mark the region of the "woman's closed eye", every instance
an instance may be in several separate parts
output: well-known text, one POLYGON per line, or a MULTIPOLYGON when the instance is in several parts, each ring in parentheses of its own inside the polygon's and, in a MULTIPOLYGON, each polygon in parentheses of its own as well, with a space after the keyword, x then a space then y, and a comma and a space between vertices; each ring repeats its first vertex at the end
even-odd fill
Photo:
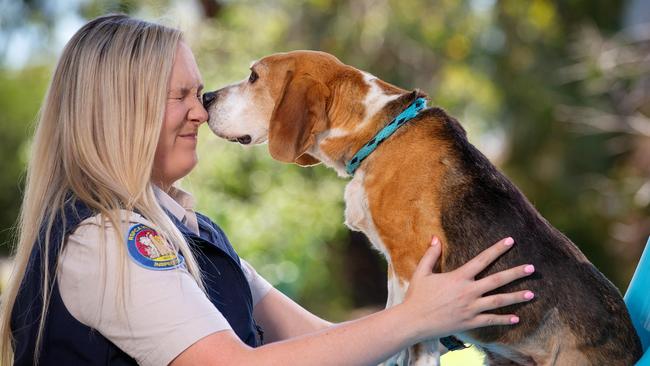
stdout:
POLYGON ((183 88, 184 89, 170 91, 168 94, 168 99, 170 100, 174 100, 181 101, 189 97, 193 97, 199 100, 200 101, 202 101, 202 85, 201 88, 200 88, 194 92, 192 90, 183 88))
POLYGON ((176 92, 172 92, 168 94, 168 99, 171 100, 178 100, 178 101, 182 100, 186 97, 186 93, 176 92))
POLYGON ((189 94, 180 96, 176 95, 169 96, 168 99, 171 100, 182 101, 191 96, 192 96, 197 99, 197 100, 202 101, 202 93, 199 93, 195 94, 189 94))

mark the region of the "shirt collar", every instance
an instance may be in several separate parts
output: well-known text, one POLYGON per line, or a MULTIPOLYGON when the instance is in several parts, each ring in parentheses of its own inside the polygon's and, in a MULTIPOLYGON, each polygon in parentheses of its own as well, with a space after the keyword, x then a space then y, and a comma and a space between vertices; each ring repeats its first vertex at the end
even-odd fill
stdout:
POLYGON ((162 207, 167 210, 179 220, 183 221, 187 211, 194 211, 194 198, 187 192, 179 188, 173 187, 170 189, 169 193, 165 192, 155 185, 153 187, 157 200, 162 207))

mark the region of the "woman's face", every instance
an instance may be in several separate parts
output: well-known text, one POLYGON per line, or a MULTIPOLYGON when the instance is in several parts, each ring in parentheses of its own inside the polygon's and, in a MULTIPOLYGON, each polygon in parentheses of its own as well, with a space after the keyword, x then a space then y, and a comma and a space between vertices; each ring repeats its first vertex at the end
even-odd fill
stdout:
POLYGON ((174 64, 169 82, 164 120, 155 155, 152 178, 155 184, 159 185, 163 190, 167 190, 174 182, 188 174, 196 164, 198 159, 196 152, 198 127, 208 119, 208 115, 201 102, 201 92, 203 88, 200 74, 191 50, 184 42, 180 42, 176 52, 174 64))

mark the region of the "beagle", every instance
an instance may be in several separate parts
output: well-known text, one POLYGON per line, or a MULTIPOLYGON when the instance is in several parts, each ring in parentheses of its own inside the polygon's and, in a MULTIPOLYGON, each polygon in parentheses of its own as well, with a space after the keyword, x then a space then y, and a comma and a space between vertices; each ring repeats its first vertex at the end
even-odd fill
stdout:
MULTIPOLYGON (((461 125, 439 108, 427 108, 410 114, 411 118, 387 136, 384 129, 426 95, 418 91, 407 91, 345 64, 330 54, 311 51, 296 51, 268 56, 254 63, 248 79, 204 95, 204 103, 209 113, 209 127, 220 137, 245 144, 268 143, 269 152, 275 160, 307 166, 322 163, 334 169, 342 177, 352 177, 345 190, 345 222, 351 229, 364 232, 388 261, 388 307, 402 302, 412 274, 434 234, 439 238, 443 249, 439 271, 450 271, 460 266, 503 237, 512 236, 517 244, 478 277, 526 263, 534 263, 537 273, 500 288, 498 293, 530 289, 538 296, 530 302, 499 309, 500 313, 518 313, 523 321, 515 326, 494 326, 471 330, 455 336, 482 349, 489 365, 631 365, 641 356, 641 346, 619 292, 588 260, 570 240, 547 222, 517 188, 469 142, 461 125), (374 152, 359 155, 368 145, 374 145, 374 152)), ((398 357, 412 365, 439 364, 438 340, 413 346, 398 357)))

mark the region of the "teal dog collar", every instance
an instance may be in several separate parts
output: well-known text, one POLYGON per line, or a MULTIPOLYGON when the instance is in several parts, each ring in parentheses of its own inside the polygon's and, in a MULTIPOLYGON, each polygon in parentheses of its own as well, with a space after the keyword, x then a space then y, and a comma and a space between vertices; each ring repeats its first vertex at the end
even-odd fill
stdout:
POLYGON ((382 142, 393 134, 397 129, 405 124, 405 123, 418 115, 420 111, 426 107, 426 102, 425 98, 418 98, 381 130, 356 153, 350 161, 346 163, 346 172, 352 176, 363 160, 369 156, 382 142))

